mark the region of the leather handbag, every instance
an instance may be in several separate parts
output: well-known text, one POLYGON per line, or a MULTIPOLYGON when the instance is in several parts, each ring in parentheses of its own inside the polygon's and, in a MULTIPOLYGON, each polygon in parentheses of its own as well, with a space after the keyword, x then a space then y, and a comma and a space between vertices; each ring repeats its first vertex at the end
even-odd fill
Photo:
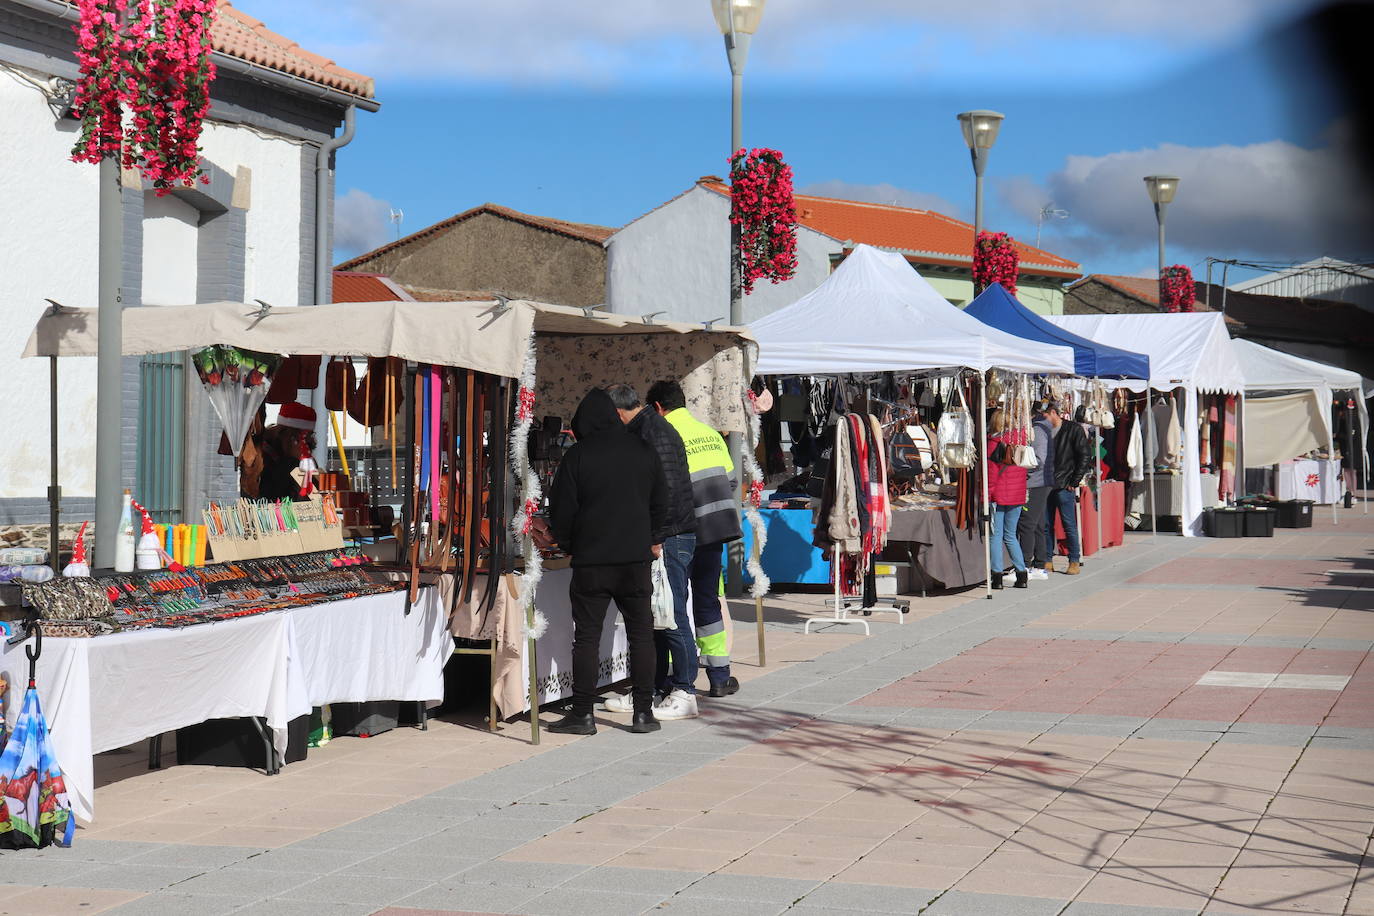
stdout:
POLYGON ((976 452, 973 442, 973 422, 963 395, 962 385, 956 381, 954 389, 958 402, 958 407, 949 405, 941 416, 937 430, 937 438, 941 465, 946 468, 968 468, 973 466, 976 460, 976 452))
POLYGON ((331 358, 326 370, 324 403, 326 410, 333 411, 346 410, 357 387, 356 375, 351 358, 331 358))

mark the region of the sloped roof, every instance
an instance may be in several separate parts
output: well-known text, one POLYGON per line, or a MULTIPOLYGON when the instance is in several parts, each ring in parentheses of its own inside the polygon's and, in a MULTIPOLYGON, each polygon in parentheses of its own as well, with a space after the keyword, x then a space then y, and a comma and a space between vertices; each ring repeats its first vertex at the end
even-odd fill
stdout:
POLYGON ((341 67, 332 60, 304 49, 294 41, 267 28, 264 23, 236 8, 227 0, 218 0, 218 7, 211 29, 214 50, 245 61, 295 76, 366 99, 374 99, 375 85, 372 78, 341 67))
POLYGON ((489 213, 559 235, 600 245, 615 232, 615 228, 591 224, 578 223, 525 213, 489 202, 472 208, 383 246, 339 264, 337 269, 346 270, 364 264, 379 256, 404 247, 419 240, 444 233, 460 223, 482 213, 489 213))
MULTIPOLYGON (((798 194, 794 196, 798 223, 842 242, 859 243, 894 251, 921 262, 959 266, 971 265, 975 229, 971 224, 934 211, 873 203, 798 194)), ((1082 274, 1080 264, 1013 239, 1018 252, 1021 269, 1043 275, 1077 278, 1082 274)), ((729 195, 729 187, 721 180, 708 177, 698 182, 704 187, 724 195, 729 195)))
POLYGON ((332 285, 334 302, 360 302, 407 301, 415 298, 388 278, 380 274, 343 271, 334 271, 332 285))

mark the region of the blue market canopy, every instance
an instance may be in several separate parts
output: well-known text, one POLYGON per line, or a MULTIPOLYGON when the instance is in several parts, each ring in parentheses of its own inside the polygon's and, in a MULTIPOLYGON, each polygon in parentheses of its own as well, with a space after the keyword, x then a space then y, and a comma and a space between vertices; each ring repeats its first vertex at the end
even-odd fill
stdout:
POLYGON ((1070 332, 1051 323, 1025 306, 1012 296, 999 284, 993 284, 970 303, 965 311, 991 327, 1034 342, 1071 347, 1074 353, 1075 370, 1078 375, 1087 377, 1150 379, 1149 356, 1098 343, 1070 332))

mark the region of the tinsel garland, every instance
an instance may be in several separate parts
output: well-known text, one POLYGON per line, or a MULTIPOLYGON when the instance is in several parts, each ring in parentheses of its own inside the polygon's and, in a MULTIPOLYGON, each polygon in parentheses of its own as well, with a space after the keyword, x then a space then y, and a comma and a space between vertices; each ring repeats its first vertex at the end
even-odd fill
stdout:
POLYGON ((767 535, 764 522, 758 510, 764 484, 764 475, 756 457, 755 448, 760 439, 761 429, 760 415, 755 404, 756 396, 752 390, 746 390, 747 397, 746 410, 750 425, 748 441, 742 455, 743 471, 749 495, 744 508, 746 518, 751 528, 754 544, 746 559, 746 566, 752 578, 751 595, 756 598, 765 597, 771 586, 771 581, 764 571, 760 559, 767 542, 767 535))
MULTIPOLYGON (((510 522, 512 534, 526 547, 524 559, 525 570, 520 579, 520 594, 523 601, 532 605, 543 574, 542 554, 528 536, 542 498, 542 489, 538 475, 529 465, 528 443, 534 417, 536 374, 536 353, 533 331, 528 340, 520 377, 516 421, 510 433, 510 451, 513 475, 521 482, 519 506, 510 522)), ((547 630, 548 619, 536 608, 533 615, 533 623, 526 625, 526 638, 537 639, 547 630)))

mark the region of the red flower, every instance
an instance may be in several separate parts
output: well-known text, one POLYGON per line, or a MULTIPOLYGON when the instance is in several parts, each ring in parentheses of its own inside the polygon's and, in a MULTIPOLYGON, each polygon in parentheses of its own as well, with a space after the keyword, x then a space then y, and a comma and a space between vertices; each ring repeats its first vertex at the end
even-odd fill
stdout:
POLYGON ((1313 488, 1318 487, 1320 483, 1320 478, 1318 474, 1312 473, 1307 475, 1306 480, 1306 485, 1313 488))
POLYGON ((1007 233, 980 232, 976 239, 973 261, 973 276, 976 292, 981 292, 995 283, 999 283, 1014 297, 1017 293, 1019 256, 1013 240, 1007 233))
POLYGON ((1195 286, 1190 268, 1185 265, 1174 265, 1164 269, 1160 276, 1160 302, 1167 312, 1190 312, 1194 311, 1195 295, 1195 286))
POLYGON ((746 295, 752 292, 755 281, 765 278, 775 284, 793 278, 797 265, 795 231, 796 217, 792 186, 792 172, 777 150, 757 149, 747 152, 742 148, 731 157, 731 205, 730 222, 740 228, 739 252, 741 268, 741 290, 746 295))

